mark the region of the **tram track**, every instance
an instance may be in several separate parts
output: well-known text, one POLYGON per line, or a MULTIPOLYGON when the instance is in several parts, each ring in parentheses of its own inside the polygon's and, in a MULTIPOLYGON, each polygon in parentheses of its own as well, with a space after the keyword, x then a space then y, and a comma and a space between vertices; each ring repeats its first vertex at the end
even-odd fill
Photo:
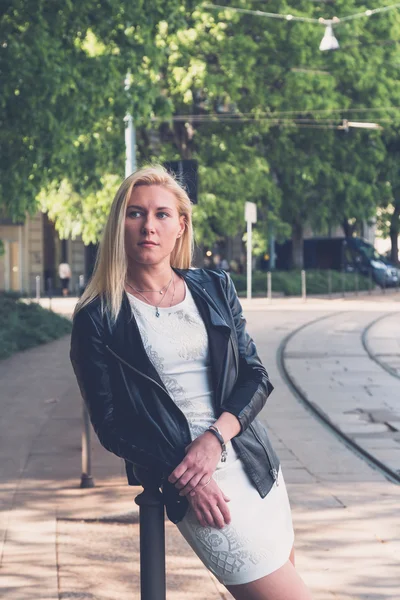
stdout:
MULTIPOLYGON (((300 333, 309 327, 319 322, 343 315, 348 314, 350 311, 338 311, 309 321, 291 332, 283 339, 278 348, 277 353, 277 365, 280 373, 283 379, 299 402, 327 429, 349 449, 353 452, 360 458, 369 464, 373 469, 377 470, 389 480, 396 484, 400 484, 400 473, 390 467, 364 448, 332 421, 325 411, 320 408, 317 403, 313 401, 301 387, 301 382, 296 381, 295 377, 291 375, 287 364, 288 344, 300 333)), ((375 356, 371 348, 368 344, 368 333, 373 326, 381 320, 394 313, 385 313, 365 326, 361 334, 361 344, 368 358, 378 364, 387 372, 398 379, 400 379, 397 373, 395 374, 393 369, 375 356)), ((329 353, 327 353, 323 356, 329 357, 329 353)))

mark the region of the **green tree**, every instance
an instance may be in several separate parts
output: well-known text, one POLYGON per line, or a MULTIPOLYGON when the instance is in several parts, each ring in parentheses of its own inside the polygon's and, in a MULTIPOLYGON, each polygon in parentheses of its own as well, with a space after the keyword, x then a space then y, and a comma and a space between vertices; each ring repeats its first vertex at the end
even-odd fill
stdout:
POLYGON ((78 192, 90 193, 101 187, 101 177, 108 172, 115 172, 116 164, 123 164, 120 140, 123 136, 123 117, 128 107, 146 118, 156 95, 148 64, 159 65, 164 59, 164 53, 153 44, 160 22, 168 16, 171 29, 183 25, 182 14, 186 5, 178 0, 140 0, 136 2, 125 0, 111 0, 99 3, 92 0, 82 0, 78 6, 70 0, 49 3, 44 0, 4 0, 0 14, 0 70, 2 81, 2 92, 0 102, 0 207, 16 220, 37 209, 36 197, 40 189, 67 178, 78 192), (124 76, 129 68, 135 76, 128 99, 123 92, 124 76))

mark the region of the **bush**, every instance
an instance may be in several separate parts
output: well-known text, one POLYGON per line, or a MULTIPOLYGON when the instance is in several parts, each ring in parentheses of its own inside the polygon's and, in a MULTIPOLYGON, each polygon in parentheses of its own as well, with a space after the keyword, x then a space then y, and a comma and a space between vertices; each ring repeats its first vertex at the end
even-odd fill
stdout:
MULTIPOLYGON (((370 282, 368 278, 359 274, 351 273, 343 273, 331 270, 306 270, 306 279, 307 295, 313 295, 320 294, 327 295, 329 292, 329 287, 332 293, 342 293, 344 287, 344 292, 354 292, 357 290, 368 290, 370 285, 374 286, 376 284, 370 282)), ((289 271, 272 271, 272 292, 288 296, 301 296, 302 291, 301 284, 301 270, 293 270, 289 271)), ((267 296, 267 272, 254 271, 252 278, 252 292, 254 296, 267 296)), ((247 280, 246 275, 231 273, 231 276, 237 290, 239 296, 245 296, 247 287, 247 280)))
POLYGON ((16 352, 28 349, 56 339, 71 332, 71 322, 67 319, 57 314, 43 308, 35 302, 28 303, 21 301, 18 294, 8 293, 0 293, 0 359, 6 358, 16 352))

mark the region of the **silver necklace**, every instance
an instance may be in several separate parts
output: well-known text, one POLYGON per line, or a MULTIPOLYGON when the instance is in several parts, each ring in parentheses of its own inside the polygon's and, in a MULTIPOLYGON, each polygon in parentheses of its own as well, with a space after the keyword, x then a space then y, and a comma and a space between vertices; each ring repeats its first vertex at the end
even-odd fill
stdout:
MULTIPOLYGON (((159 308, 165 297, 171 284, 173 281, 173 275, 172 275, 170 280, 166 287, 164 295, 159 304, 155 306, 156 310, 155 315, 156 317, 160 317, 160 315, 159 308)), ((151 304, 148 300, 141 292, 141 291, 135 288, 126 281, 126 283, 129 287, 140 295, 147 302, 145 303, 151 304)), ((172 300, 170 306, 171 306, 173 300, 174 294, 173 294, 172 300)), ((175 294, 175 283, 174 285, 174 292, 175 294)), ((154 290, 149 290, 152 291, 154 290)))

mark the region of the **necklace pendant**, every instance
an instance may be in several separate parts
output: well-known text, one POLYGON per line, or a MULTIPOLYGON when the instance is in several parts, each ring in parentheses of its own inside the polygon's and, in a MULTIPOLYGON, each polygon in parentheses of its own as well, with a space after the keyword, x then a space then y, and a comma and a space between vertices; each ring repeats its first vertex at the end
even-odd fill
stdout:
POLYGON ((160 314, 157 306, 156 308, 156 313, 155 314, 157 318, 158 316, 159 318, 160 314))
POLYGON ((162 295, 163 293, 163 291, 161 289, 159 293, 162 295))

